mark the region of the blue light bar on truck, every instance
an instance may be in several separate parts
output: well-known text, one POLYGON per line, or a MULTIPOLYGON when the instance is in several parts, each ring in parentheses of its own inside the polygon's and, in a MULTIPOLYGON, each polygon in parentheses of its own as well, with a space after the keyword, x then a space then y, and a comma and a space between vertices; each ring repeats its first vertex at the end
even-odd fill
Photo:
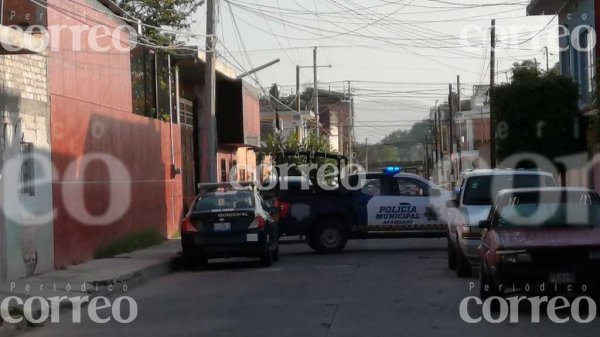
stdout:
POLYGON ((385 174, 393 175, 397 174, 401 172, 401 167, 387 167, 383 170, 385 174))

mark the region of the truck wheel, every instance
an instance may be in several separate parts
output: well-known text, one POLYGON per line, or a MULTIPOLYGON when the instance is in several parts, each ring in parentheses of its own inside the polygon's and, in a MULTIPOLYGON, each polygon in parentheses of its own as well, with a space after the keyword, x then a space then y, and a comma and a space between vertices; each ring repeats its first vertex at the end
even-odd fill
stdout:
POLYGON ((320 222, 315 229, 312 230, 310 244, 313 245, 315 250, 320 253, 328 254, 341 252, 346 246, 348 238, 347 230, 343 227, 337 219, 327 219, 320 222))
POLYGON ((472 268, 469 262, 466 257, 461 253, 463 252, 458 251, 457 253, 456 251, 457 259, 456 272, 458 277, 463 278, 467 278, 471 276, 472 272, 472 268))
POLYGON ((450 238, 449 235, 447 239, 448 243, 447 253, 448 257, 448 268, 451 270, 455 270, 457 267, 457 256, 456 251, 453 244, 452 243, 450 238))
POLYGON ((313 243, 312 238, 311 240, 312 235, 308 235, 306 238, 306 242, 310 248, 316 251, 317 251, 317 246, 313 243))

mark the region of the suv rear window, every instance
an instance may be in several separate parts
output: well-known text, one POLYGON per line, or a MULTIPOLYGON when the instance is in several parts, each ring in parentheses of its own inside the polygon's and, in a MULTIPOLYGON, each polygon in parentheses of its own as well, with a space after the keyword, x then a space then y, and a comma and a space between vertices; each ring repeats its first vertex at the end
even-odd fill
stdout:
POLYGON ((463 205, 492 205, 499 191, 504 189, 523 188, 548 187, 553 187, 557 185, 551 176, 535 175, 528 175, 520 174, 518 175, 496 175, 472 177, 467 180, 463 200, 463 205), (493 183, 495 186, 491 187, 493 183))

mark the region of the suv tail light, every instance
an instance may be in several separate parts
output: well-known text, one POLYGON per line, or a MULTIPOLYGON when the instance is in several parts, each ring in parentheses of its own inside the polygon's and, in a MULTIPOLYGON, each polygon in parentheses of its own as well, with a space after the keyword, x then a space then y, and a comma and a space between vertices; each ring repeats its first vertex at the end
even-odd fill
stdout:
POLYGON ((189 217, 187 217, 182 220, 181 231, 183 233, 198 232, 191 222, 189 217))
POLYGON ((262 230, 265 228, 266 222, 263 217, 259 216, 257 216, 254 221, 253 221, 249 227, 249 229, 257 229, 262 230))

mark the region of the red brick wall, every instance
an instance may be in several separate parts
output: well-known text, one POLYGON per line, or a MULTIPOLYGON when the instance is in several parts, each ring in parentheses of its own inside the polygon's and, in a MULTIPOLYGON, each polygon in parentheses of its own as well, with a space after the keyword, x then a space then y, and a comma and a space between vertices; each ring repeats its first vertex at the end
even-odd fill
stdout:
MULTIPOLYGON (((113 48, 105 52, 95 52, 84 42, 83 51, 75 52, 67 34, 60 42, 60 50, 49 52, 49 81, 51 97, 51 123, 52 161, 56 168, 53 179, 53 194, 56 217, 54 230, 55 244, 55 266, 61 267, 91 259, 95 250, 125 234, 142 229, 155 229, 167 236, 177 232, 182 206, 181 176, 171 177, 171 149, 169 124, 133 114, 129 53, 113 48), (83 205, 89 213, 99 216, 111 211, 111 201, 128 205, 123 214, 107 224, 95 225, 79 220, 66 208, 70 205, 83 205), (123 182, 121 177, 109 177, 107 165, 97 161, 92 162, 86 170, 81 167, 85 156, 93 153, 108 154, 118 159, 125 167, 131 178, 123 182), (83 189, 83 196, 78 196, 75 191, 83 189), (126 190, 130 191, 130 198, 123 197, 126 190), (73 169, 69 174, 67 169, 71 164, 73 169), (116 191, 117 195, 111 196, 111 191, 116 191)), ((85 11, 89 19, 83 21, 90 25, 96 25, 98 21, 114 26, 105 16, 84 6, 77 6, 66 0, 50 0, 49 3, 78 12, 85 11)), ((49 25, 71 25, 82 24, 81 19, 71 19, 55 11, 49 10, 49 25)), ((180 128, 174 125, 173 134, 176 166, 181 167, 180 128)), ((99 44, 109 46, 112 38, 106 37, 99 44)))

